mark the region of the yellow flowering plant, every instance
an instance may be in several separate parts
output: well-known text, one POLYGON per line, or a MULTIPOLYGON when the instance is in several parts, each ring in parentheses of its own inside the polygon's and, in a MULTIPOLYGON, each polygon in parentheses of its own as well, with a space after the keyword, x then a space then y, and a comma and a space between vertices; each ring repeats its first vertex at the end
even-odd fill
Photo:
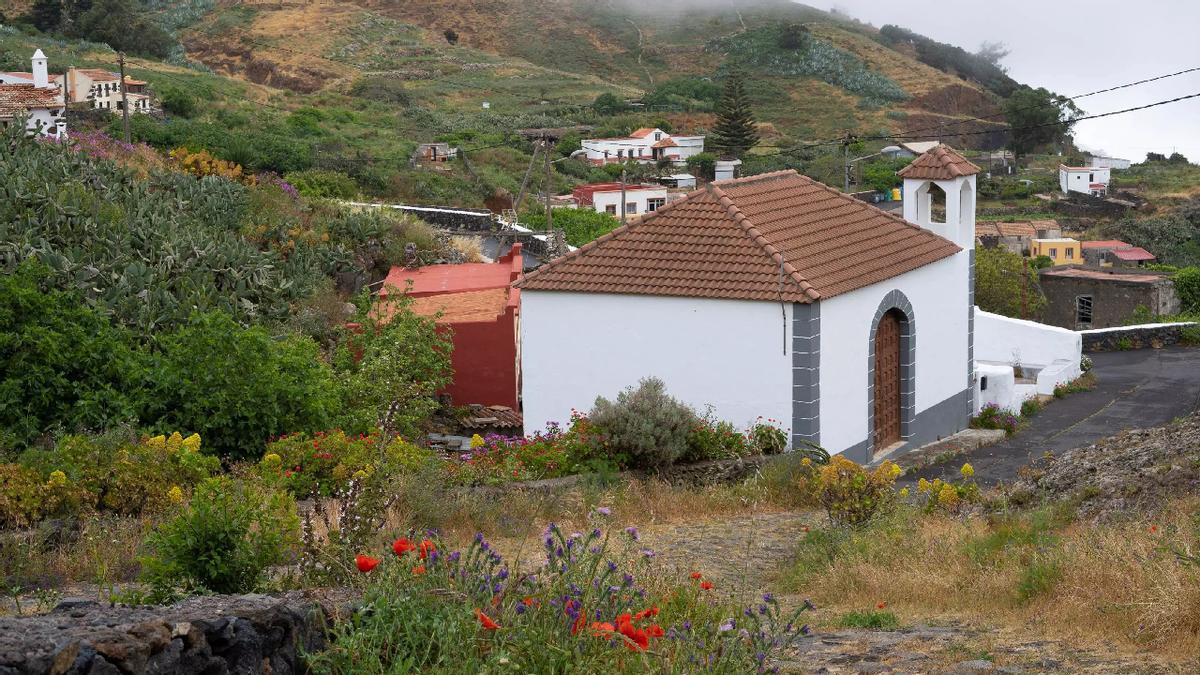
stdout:
POLYGON ((926 512, 940 511, 949 514, 960 514, 967 506, 980 502, 981 494, 978 486, 973 479, 975 472, 972 464, 966 463, 958 470, 962 479, 955 481, 944 481, 940 478, 929 481, 923 478, 918 481, 917 487, 918 499, 923 503, 923 507, 926 512))
POLYGON ((818 502, 825 508, 831 524, 839 526, 857 526, 865 523, 878 513, 891 508, 896 498, 895 481, 903 473, 899 466, 887 460, 871 471, 841 455, 833 455, 827 465, 820 468, 816 475, 815 491, 818 502))
POLYGON ((300 433, 288 435, 271 442, 257 468, 260 475, 266 480, 278 483, 296 497, 303 498, 315 494, 328 496, 347 485, 350 480, 372 475, 379 469, 387 475, 416 472, 433 460, 435 453, 398 437, 381 447, 381 438, 377 433, 350 435, 340 431, 318 432, 312 435, 300 433))

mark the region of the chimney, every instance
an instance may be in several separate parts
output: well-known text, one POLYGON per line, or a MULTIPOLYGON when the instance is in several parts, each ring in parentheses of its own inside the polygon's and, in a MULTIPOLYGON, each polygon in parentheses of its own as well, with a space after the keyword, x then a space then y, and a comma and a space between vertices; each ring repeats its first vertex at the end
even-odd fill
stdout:
POLYGON ((32 67, 33 83, 36 88, 50 88, 50 84, 48 76, 47 58, 41 50, 37 49, 32 58, 32 67))

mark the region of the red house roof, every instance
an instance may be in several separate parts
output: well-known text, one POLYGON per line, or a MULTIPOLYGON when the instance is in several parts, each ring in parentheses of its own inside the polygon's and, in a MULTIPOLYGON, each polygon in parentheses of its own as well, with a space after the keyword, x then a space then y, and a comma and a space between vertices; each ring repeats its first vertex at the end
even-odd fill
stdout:
POLYGON ((0 84, 0 117, 9 117, 36 109, 53 109, 62 108, 63 104, 58 101, 57 90, 37 88, 30 84, 0 84))
MULTIPOLYGON (((621 184, 616 182, 580 185, 574 188, 571 193, 579 206, 593 206, 595 193, 617 192, 621 191, 621 184)), ((649 190, 664 190, 665 186, 645 184, 626 184, 625 189, 627 193, 649 190)))
POLYGON ((1123 249, 1132 248, 1132 245, 1120 240, 1098 240, 1096 241, 1084 241, 1080 243, 1084 250, 1099 249, 1123 249))
POLYGON ((1131 247, 1124 249, 1116 250, 1112 252, 1117 258, 1124 261, 1135 262, 1155 260, 1156 256, 1143 248, 1139 247, 1131 247))
POLYGON ((629 294, 801 302, 807 303, 874 284, 958 253, 959 247, 938 235, 790 170, 715 182, 653 212, 531 272, 516 287, 529 290, 629 294))
POLYGON ((397 266, 390 270, 379 293, 380 298, 387 298, 390 292, 406 293, 413 298, 419 297, 502 288, 506 288, 521 275, 523 269, 519 243, 512 251, 496 263, 439 264, 412 269, 397 266), (409 282, 413 284, 407 292, 409 282))

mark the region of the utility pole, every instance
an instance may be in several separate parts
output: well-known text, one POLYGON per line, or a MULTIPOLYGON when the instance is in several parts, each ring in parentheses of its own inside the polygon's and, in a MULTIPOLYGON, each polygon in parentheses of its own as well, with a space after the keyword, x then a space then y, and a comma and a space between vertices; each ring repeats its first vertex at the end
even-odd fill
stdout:
POLYGON ((129 124, 129 115, 126 86, 125 63, 125 57, 123 52, 118 52, 118 60, 120 71, 120 87, 124 134, 124 140, 126 144, 131 144, 131 138, 129 124))
POLYGON ((550 143, 548 137, 543 136, 543 149, 545 157, 546 189, 545 203, 546 215, 546 228, 548 233, 553 232, 553 218, 551 204, 551 198, 553 189, 552 182, 552 168, 550 156, 550 143))
POLYGON ((620 179, 621 195, 621 206, 620 204, 621 221, 622 225, 625 225, 627 221, 626 200, 626 171, 623 167, 620 179))
POLYGON ((844 155, 844 192, 848 194, 850 190, 850 172, 851 170, 849 156, 849 150, 853 137, 848 130, 843 141, 844 155))

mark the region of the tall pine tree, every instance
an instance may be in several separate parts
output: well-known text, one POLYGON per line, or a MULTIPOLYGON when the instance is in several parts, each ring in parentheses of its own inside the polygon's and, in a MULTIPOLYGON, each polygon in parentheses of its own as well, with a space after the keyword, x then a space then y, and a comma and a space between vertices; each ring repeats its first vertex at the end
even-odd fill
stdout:
POLYGON ((759 139, 753 114, 743 85, 741 73, 733 72, 727 77, 722 95, 717 105, 717 120, 714 128, 708 139, 709 145, 720 154, 735 157, 739 157, 756 144, 759 139))

